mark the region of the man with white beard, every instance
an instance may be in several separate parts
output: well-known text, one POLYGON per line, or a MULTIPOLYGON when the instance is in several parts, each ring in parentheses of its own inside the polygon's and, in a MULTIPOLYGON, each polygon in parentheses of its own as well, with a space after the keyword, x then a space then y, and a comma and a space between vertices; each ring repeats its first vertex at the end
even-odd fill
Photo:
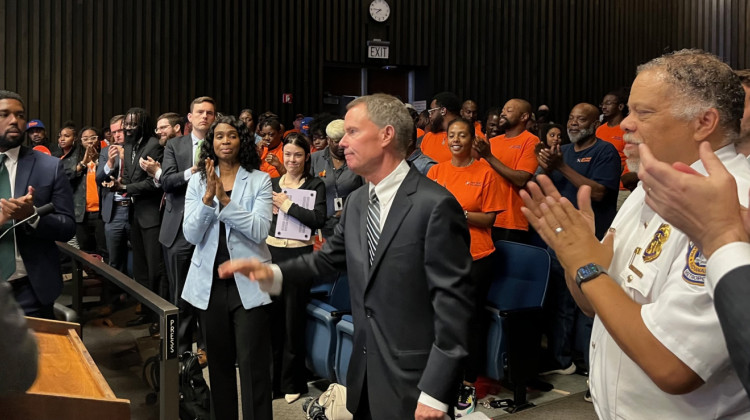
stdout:
MULTIPOLYGON (((551 179, 561 194, 577 206, 577 190, 585 184, 591 188, 592 207, 595 214, 596 236, 601 240, 615 216, 621 169, 621 160, 616 148, 610 143, 597 138, 595 133, 599 123, 599 111, 596 106, 586 103, 580 103, 571 110, 567 124, 567 130, 571 144, 541 150, 538 158, 539 164, 551 179)), ((547 324, 549 359, 542 361, 542 373, 558 373, 569 374, 575 372, 575 368, 572 349, 577 347, 584 354, 583 368, 588 370, 588 344, 590 340, 593 319, 584 315, 576 306, 572 296, 565 283, 564 271, 553 252, 549 284, 552 297, 548 301, 551 316, 547 324)))

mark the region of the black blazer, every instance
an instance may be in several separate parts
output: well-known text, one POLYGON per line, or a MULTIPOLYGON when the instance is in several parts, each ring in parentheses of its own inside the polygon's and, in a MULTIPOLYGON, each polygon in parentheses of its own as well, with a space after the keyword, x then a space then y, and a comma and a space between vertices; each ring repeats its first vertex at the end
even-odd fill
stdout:
POLYGON ((156 161, 162 162, 164 148, 159 143, 158 138, 152 137, 146 141, 145 138, 135 152, 135 158, 131 160, 132 152, 135 145, 126 142, 124 146, 124 171, 122 183, 125 184, 127 194, 131 196, 133 203, 133 216, 142 228, 150 228, 159 226, 161 217, 159 209, 163 192, 161 188, 156 186, 153 179, 140 167, 139 159, 149 157, 156 161))
MULTIPOLYGON (((320 178, 314 177, 307 177, 306 181, 298 188, 304 190, 316 190, 316 197, 314 207, 311 211, 296 204, 292 204, 287 213, 298 220, 303 224, 312 229, 314 235, 316 229, 322 228, 325 224, 327 207, 326 200, 326 187, 324 183, 320 178)), ((272 186, 274 193, 280 193, 282 190, 279 184, 280 177, 271 179, 272 186)), ((278 215, 274 213, 269 231, 269 235, 275 237, 275 231, 278 215)))
POLYGON ((68 242, 75 233, 75 226, 72 188, 63 168, 63 164, 60 159, 21 146, 17 165, 14 195, 17 198, 26 194, 29 186, 34 186, 33 200, 36 207, 52 202, 56 208, 54 212, 39 219, 36 229, 32 228, 27 225, 19 226, 15 231, 19 254, 22 258, 32 287, 39 301, 44 305, 51 305, 61 293, 63 285, 60 269, 59 252, 55 241, 68 242))
POLYGON ((183 220, 186 193, 188 181, 184 179, 184 171, 193 166, 192 138, 190 134, 168 140, 164 150, 164 154, 160 184, 166 194, 164 212, 159 238, 160 243, 167 247, 171 247, 180 231, 183 220))
POLYGON ((750 296, 750 265, 744 265, 731 271, 721 278, 714 292, 714 303, 725 339, 732 364, 748 395, 750 395, 750 327, 750 310, 748 310, 748 300, 750 296))
POLYGON ((364 185, 351 194, 346 202, 340 223, 321 251, 279 264, 286 282, 339 271, 348 273, 354 325, 353 351, 348 371, 347 407, 352 414, 357 412, 366 379, 370 405, 368 409, 374 419, 396 419, 413 418, 420 390, 450 406, 454 404, 462 374, 462 362, 468 352, 468 327, 474 308, 473 290, 469 278, 471 263, 468 227, 461 207, 451 193, 411 168, 396 194, 382 232, 372 267, 369 263, 366 227, 369 184, 364 185))

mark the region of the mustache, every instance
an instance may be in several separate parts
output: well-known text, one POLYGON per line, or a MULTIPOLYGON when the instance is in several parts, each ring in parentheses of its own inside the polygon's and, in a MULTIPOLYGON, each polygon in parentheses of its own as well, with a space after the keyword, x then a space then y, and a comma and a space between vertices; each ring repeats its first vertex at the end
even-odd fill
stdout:
POLYGON ((641 144, 644 142, 642 140, 638 139, 631 133, 625 133, 623 136, 623 140, 628 143, 634 144, 639 145, 637 144, 641 144))

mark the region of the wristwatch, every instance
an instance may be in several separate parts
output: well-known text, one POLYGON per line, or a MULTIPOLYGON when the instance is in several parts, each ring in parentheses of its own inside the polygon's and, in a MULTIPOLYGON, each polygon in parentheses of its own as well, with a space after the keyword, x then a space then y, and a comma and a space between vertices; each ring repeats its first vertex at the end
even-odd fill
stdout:
POLYGON ((589 263, 579 268, 576 273, 576 283, 580 290, 582 283, 587 282, 596 278, 603 274, 608 274, 605 268, 597 264, 593 263, 589 263))

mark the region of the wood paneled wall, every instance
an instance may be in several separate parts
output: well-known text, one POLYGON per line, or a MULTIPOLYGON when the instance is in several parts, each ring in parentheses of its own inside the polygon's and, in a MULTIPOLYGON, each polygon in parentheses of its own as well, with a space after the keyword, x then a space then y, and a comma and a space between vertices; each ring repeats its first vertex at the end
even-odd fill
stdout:
POLYGON ((418 81, 429 90, 425 96, 446 90, 477 100, 482 110, 513 97, 523 97, 535 104, 547 103, 559 118, 564 118, 572 105, 583 100, 597 104, 606 91, 630 84, 637 65, 666 51, 688 47, 707 48, 736 68, 750 67, 750 0, 391 0, 391 17, 386 24, 377 24, 368 17, 369 0, 0 0, 0 87, 17 91, 26 98, 29 118, 41 118, 54 133, 64 120, 99 125, 131 106, 144 106, 155 116, 168 111, 186 113, 191 99, 204 94, 214 96, 221 111, 235 113, 248 105, 261 112, 270 108, 289 121, 296 112, 313 113, 320 108, 325 65, 381 66, 387 64, 420 69, 428 80, 418 81), (391 42, 389 61, 366 59, 366 40, 380 38, 391 42), (284 91, 295 95, 292 106, 280 103, 284 91))

